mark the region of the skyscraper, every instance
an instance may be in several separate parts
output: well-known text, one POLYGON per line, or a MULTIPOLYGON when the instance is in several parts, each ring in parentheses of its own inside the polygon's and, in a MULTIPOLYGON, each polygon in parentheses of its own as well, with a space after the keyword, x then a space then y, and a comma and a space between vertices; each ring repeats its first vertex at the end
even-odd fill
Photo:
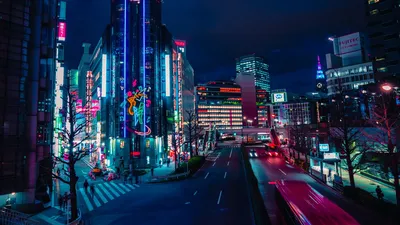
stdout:
POLYGON ((162 24, 161 23, 161 1, 157 0, 143 0, 139 1, 125 0, 113 0, 111 4, 111 25, 113 29, 112 38, 112 53, 111 68, 116 71, 112 76, 112 83, 115 83, 115 89, 116 101, 119 106, 118 113, 116 155, 122 157, 125 162, 129 161, 140 166, 153 165, 158 161, 162 147, 161 126, 162 107, 161 94, 162 94, 161 83, 160 37, 162 24))
POLYGON ((371 50, 374 61, 374 68, 377 73, 376 79, 390 75, 395 75, 400 76, 400 53, 399 49, 400 43, 400 39, 399 35, 400 31, 400 27, 399 23, 400 19, 400 4, 398 0, 387 0, 383 1, 375 0, 364 0, 366 4, 368 26, 367 24, 367 30, 369 37, 371 46, 371 50))
POLYGON ((52 183, 51 176, 46 176, 42 171, 44 159, 50 158, 53 138, 53 103, 55 76, 56 33, 59 39, 65 39, 66 23, 57 22, 57 16, 58 1, 54 0, 19 1, 11 0, 0 1, 1 16, 0 23, 0 121, 1 127, 0 132, 0 144, 1 148, 0 155, 0 200, 4 202, 4 197, 14 192, 17 204, 34 203, 38 188, 43 184, 42 180, 52 183), (40 173, 44 179, 38 179, 40 173), (58 24, 58 33, 56 29, 58 24))
POLYGON ((255 79, 255 86, 260 89, 267 90, 265 91, 270 92, 270 75, 268 71, 269 67, 269 65, 264 61, 266 60, 262 57, 257 56, 254 54, 251 55, 243 56, 237 59, 236 60, 236 76, 237 76, 242 73, 246 73, 254 75, 255 79))
POLYGON ((321 57, 317 56, 317 66, 316 83, 316 91, 321 92, 327 93, 326 81, 325 76, 322 69, 322 66, 320 62, 320 58, 321 57))

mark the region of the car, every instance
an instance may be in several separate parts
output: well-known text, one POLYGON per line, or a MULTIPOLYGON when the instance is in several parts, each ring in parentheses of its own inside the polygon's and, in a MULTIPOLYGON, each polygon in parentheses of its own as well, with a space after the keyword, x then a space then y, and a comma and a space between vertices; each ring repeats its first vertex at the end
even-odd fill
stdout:
POLYGON ((258 157, 257 151, 254 149, 250 149, 249 152, 249 157, 258 157))
POLYGON ((279 156, 279 152, 275 151, 268 151, 267 154, 267 156, 272 157, 278 157, 279 156))

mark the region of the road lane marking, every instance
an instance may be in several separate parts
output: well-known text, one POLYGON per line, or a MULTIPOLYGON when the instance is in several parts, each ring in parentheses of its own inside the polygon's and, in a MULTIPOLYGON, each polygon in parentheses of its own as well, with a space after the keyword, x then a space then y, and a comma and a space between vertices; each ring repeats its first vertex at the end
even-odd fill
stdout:
POLYGON ((132 184, 136 187, 141 187, 137 184, 132 184))
POLYGON ((295 168, 293 166, 286 164, 286 166, 290 168, 295 168))
POLYGON ((94 201, 96 206, 99 207, 101 206, 101 204, 98 200, 96 196, 93 194, 92 193, 92 198, 94 201))
POLYGON ((280 169, 278 170, 283 173, 285 175, 287 175, 285 172, 280 169))
POLYGON ((212 166, 215 166, 216 162, 214 162, 212 166))
POLYGON ((103 190, 99 188, 97 189, 97 193, 102 201, 105 203, 109 202, 107 200, 100 190, 103 190))
POLYGON ((193 195, 194 197, 197 193, 197 192, 196 190, 193 195))
POLYGON ((103 185, 104 184, 99 183, 101 184, 98 184, 101 190, 107 195, 110 200, 113 200, 114 198, 103 185))
POLYGON ((224 176, 224 180, 226 178, 227 172, 225 172, 224 176))
POLYGON ((127 192, 128 192, 131 190, 123 185, 125 184, 119 183, 119 186, 123 188, 121 189, 123 189, 127 192))
POLYGON ((228 161, 227 166, 229 166, 230 162, 229 163, 228 161))
POLYGON ((229 158, 231 158, 233 149, 232 148, 229 156, 229 158))
POLYGON ((204 179, 208 179, 207 178, 209 174, 209 171, 204 178, 204 179))
POLYGON ((116 184, 112 182, 110 182, 110 185, 114 186, 117 190, 123 194, 127 193, 123 190, 116 184))
POLYGON ((85 192, 83 188, 79 188, 79 192, 80 191, 83 198, 89 211, 92 211, 93 209, 93 207, 89 199, 88 198, 88 197, 85 192))
POLYGON ((221 198, 222 194, 222 190, 221 189, 217 203, 219 206, 221 198))
POLYGON ((133 190, 135 190, 135 187, 134 186, 130 184, 126 184, 127 186, 128 187, 132 189, 133 190))
POLYGON ((117 197, 121 196, 120 195, 116 190, 107 183, 103 183, 105 186, 109 188, 112 192, 111 193, 117 197))

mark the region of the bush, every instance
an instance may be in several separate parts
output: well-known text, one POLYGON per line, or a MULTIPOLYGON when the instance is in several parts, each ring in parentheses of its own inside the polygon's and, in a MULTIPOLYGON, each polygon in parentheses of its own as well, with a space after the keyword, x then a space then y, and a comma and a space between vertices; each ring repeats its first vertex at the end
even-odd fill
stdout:
POLYGON ((395 219, 400 220, 400 217, 399 212, 400 208, 393 204, 380 200, 375 197, 369 192, 359 188, 353 188, 350 186, 345 186, 343 190, 343 195, 346 197, 351 199, 367 208, 368 208, 381 214, 386 218, 391 218, 395 219))
MULTIPOLYGON (((204 163, 205 161, 205 157, 203 156, 193 156, 188 162, 188 166, 190 173, 190 174, 194 174, 204 163)), ((176 168, 175 174, 183 173, 187 171, 187 164, 185 163, 181 163, 177 169, 176 168)))

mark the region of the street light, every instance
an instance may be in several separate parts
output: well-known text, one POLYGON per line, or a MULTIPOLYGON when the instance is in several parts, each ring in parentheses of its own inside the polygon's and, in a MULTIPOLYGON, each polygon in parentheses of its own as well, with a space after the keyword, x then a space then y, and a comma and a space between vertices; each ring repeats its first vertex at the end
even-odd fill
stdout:
POLYGON ((392 90, 393 88, 390 84, 386 83, 381 85, 381 89, 382 89, 387 92, 392 90))

